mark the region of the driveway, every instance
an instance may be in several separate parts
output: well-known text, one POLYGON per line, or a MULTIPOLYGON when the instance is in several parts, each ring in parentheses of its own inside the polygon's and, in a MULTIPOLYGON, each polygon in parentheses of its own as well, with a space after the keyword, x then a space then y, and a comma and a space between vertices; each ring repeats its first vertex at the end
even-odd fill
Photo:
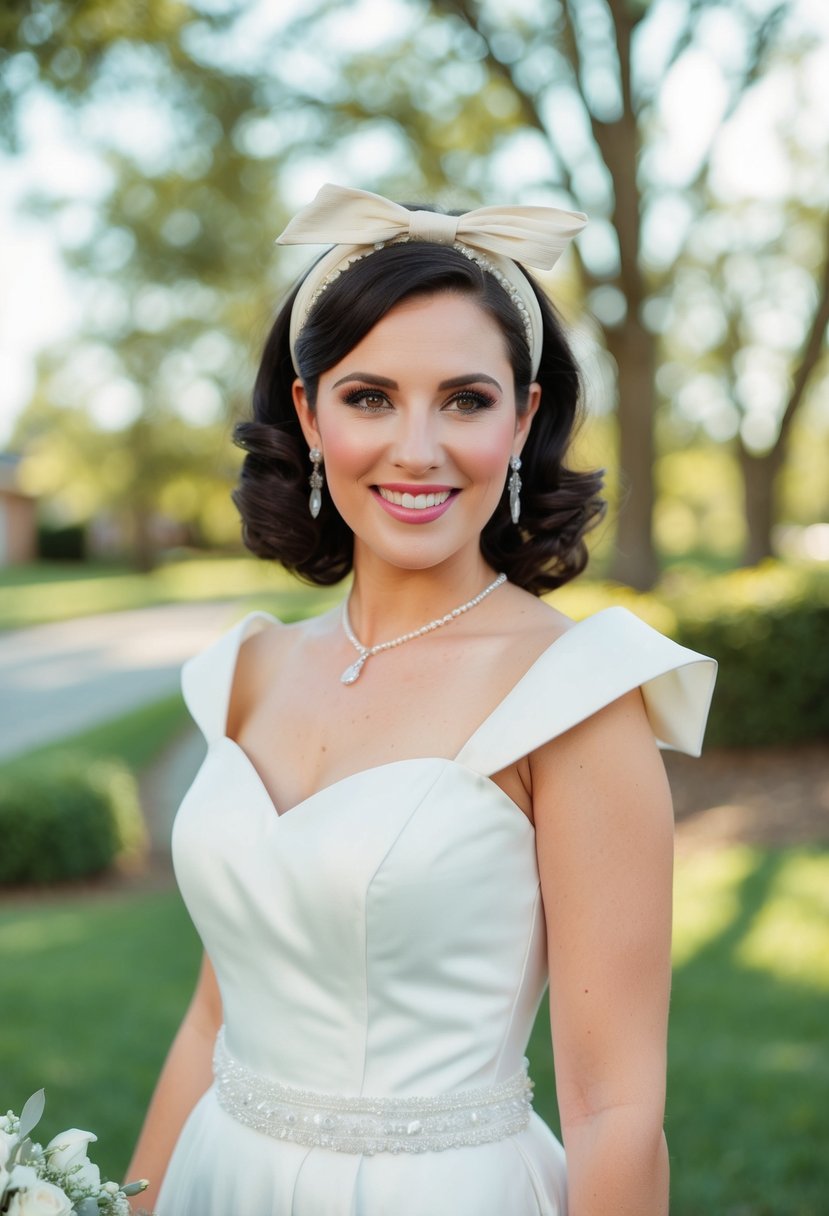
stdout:
POLYGON ((85 729, 177 691, 181 663, 208 644, 242 614, 244 607, 234 600, 210 603, 170 605, 106 614, 0 633, 0 758, 5 758, 85 729))

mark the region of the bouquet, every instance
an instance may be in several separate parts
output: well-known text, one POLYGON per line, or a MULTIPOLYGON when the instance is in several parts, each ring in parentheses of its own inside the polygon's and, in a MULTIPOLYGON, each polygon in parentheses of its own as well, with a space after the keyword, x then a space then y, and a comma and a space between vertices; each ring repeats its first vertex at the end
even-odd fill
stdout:
POLYGON ((27 1101, 19 1117, 12 1112, 0 1116, 0 1213, 4 1216, 132 1216, 128 1197, 140 1193, 148 1185, 145 1180, 121 1186, 101 1179, 100 1170, 87 1156, 87 1145, 98 1138, 93 1133, 72 1128, 56 1136, 44 1147, 31 1139, 31 1133, 40 1121, 45 1105, 45 1092, 41 1089, 27 1101))

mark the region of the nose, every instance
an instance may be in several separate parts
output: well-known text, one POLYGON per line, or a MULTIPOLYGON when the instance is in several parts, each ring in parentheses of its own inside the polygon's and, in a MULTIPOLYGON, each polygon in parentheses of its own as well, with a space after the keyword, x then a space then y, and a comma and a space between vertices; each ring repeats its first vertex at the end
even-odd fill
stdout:
POLYGON ((414 474, 422 474, 442 464, 443 456, 439 433, 439 421, 430 410, 420 410, 408 409, 401 411, 391 453, 391 459, 396 467, 403 468, 414 474))

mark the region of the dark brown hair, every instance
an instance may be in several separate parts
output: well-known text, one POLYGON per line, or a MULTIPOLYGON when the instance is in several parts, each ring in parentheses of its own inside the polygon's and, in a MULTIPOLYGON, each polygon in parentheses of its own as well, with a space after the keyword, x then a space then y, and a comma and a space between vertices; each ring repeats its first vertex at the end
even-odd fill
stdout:
MULTIPOLYGON (((505 571, 511 581, 538 595, 561 585, 580 573, 588 559, 583 535, 603 515, 602 473, 570 470, 564 462, 580 412, 580 375, 561 325, 546 296, 530 278, 543 319, 543 351, 536 380, 542 388, 541 402, 522 452, 521 524, 512 525, 506 491, 481 535, 481 553, 494 569, 505 571)), ((320 515, 313 520, 308 509, 309 452, 292 401, 292 384, 296 376, 289 348, 289 323, 296 288, 284 303, 267 338, 253 393, 253 419, 237 425, 233 440, 247 452, 233 498, 242 516, 244 544, 257 556, 276 560, 308 581, 321 585, 335 584, 352 570, 353 536, 324 488, 320 515)), ((391 309, 405 299, 450 291, 468 296, 493 317, 503 332, 513 372, 517 409, 525 410, 532 368, 523 323, 510 297, 493 276, 454 247, 423 241, 390 244, 359 260, 325 289, 311 310, 297 342, 297 361, 309 401, 314 406, 320 375, 340 361, 391 309)))

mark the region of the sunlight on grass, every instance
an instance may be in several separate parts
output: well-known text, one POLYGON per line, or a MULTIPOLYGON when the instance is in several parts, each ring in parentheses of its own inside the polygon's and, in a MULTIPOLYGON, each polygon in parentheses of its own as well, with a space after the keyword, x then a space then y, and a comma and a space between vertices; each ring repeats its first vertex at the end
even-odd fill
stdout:
POLYGON ((802 983, 811 988, 820 987, 829 992, 829 857, 822 853, 807 854, 797 853, 787 858, 775 880, 769 896, 736 951, 736 960, 744 966, 765 971, 789 983, 802 983))
POLYGON ((74 945, 82 940, 86 929, 86 920, 81 914, 62 911, 45 920, 40 916, 0 924, 0 956, 25 955, 29 957, 38 953, 48 952, 56 948, 74 945))
POLYGON ((675 901, 673 959, 675 967, 686 963, 709 942, 723 932, 734 919, 739 909, 740 886, 751 872, 755 862, 755 851, 745 847, 736 847, 726 850, 705 852, 680 860, 677 865, 674 888, 675 901))
POLYGON ((829 1021, 829 851, 806 847, 763 850, 737 846, 682 859, 677 870, 676 932, 677 954, 671 1003, 667 1127, 673 1162, 671 1216, 824 1216, 829 1185, 829 1106, 826 1101, 829 1070, 825 1032, 829 1021))
POLYGON ((204 558, 173 561, 144 575, 117 567, 44 563, 15 569, 11 578, 5 580, 0 616, 0 628, 15 628, 99 613, 146 607, 158 604, 218 599, 245 599, 262 596, 264 606, 290 621, 314 613, 342 598, 342 588, 313 588, 301 582, 277 565, 250 557, 204 558))

